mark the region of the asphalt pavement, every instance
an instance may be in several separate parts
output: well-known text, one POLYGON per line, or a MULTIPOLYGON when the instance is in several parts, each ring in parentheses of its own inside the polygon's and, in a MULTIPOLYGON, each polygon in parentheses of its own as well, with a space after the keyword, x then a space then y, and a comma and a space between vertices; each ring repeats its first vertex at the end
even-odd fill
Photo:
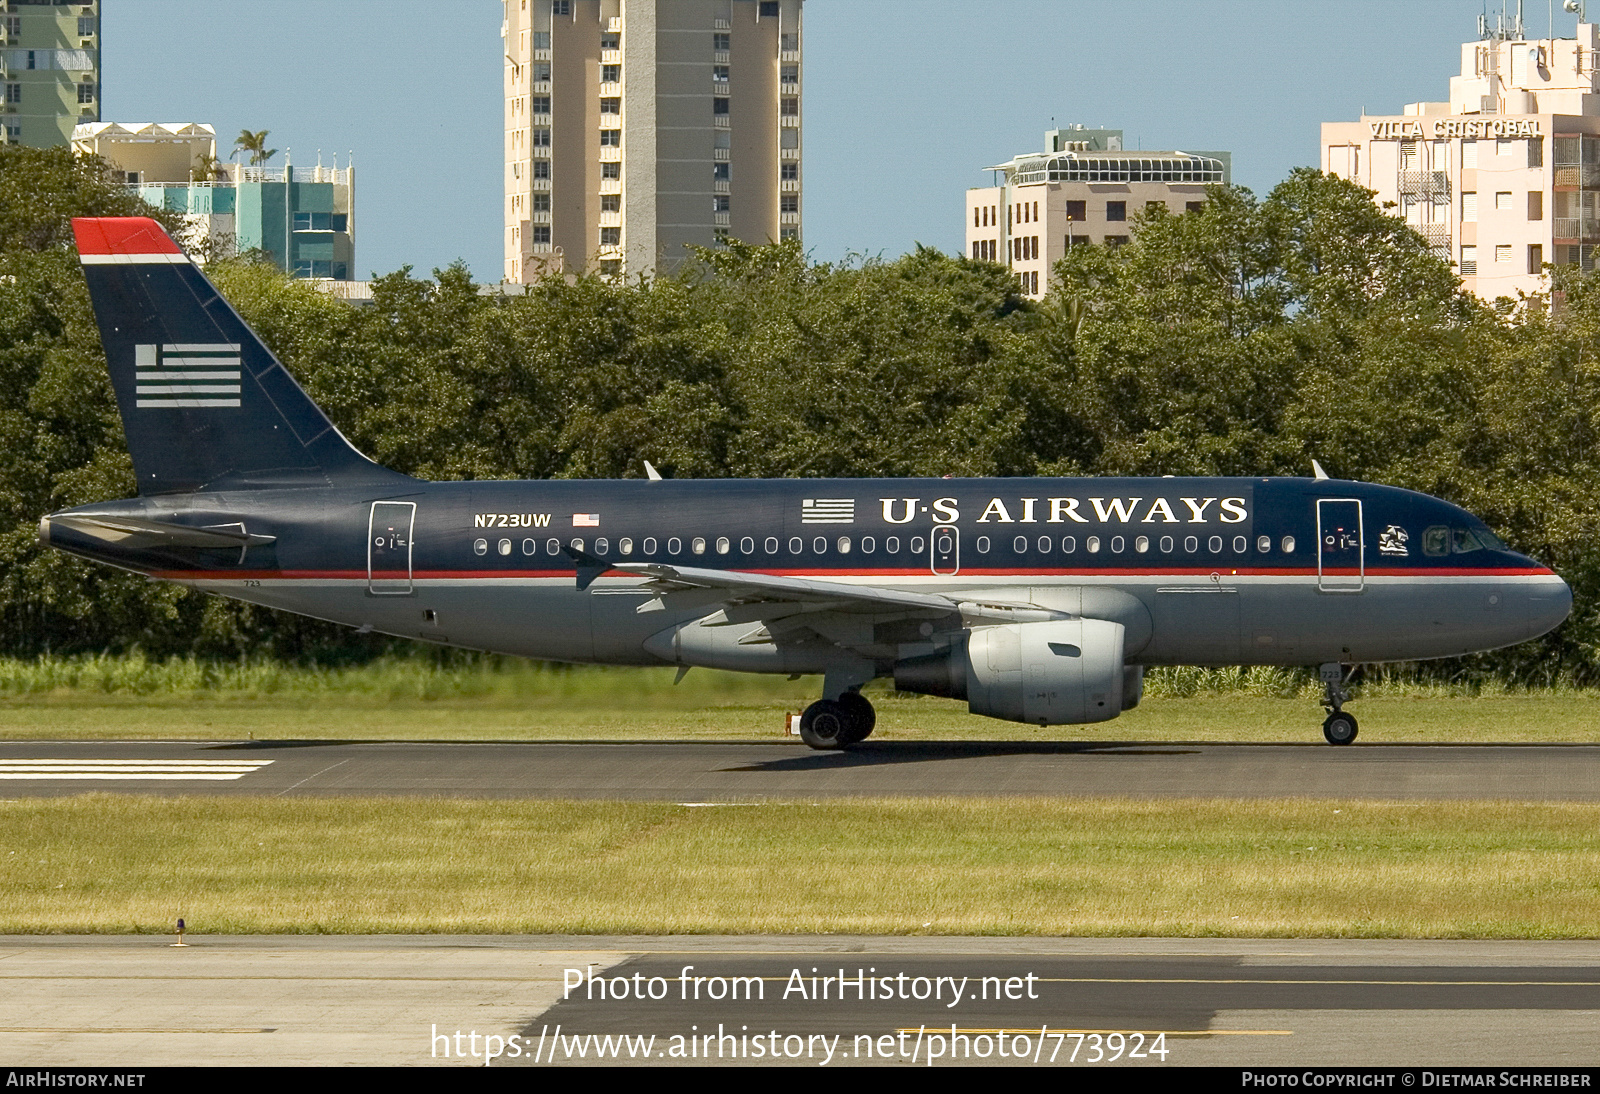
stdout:
POLYGON ((1600 800, 1600 745, 1264 745, 1149 743, 867 743, 844 752, 814 752, 797 743, 615 742, 486 743, 394 741, 94 742, 0 742, 0 798, 73 794, 92 790, 130 793, 313 796, 366 795, 698 801, 853 796, 1100 796, 1250 798, 1299 797, 1414 799, 1600 800))

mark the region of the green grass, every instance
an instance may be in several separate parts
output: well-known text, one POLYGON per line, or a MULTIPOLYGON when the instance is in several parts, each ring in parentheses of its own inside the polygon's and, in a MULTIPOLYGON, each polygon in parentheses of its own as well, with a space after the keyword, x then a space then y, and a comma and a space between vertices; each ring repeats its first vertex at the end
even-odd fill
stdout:
MULTIPOLYGON (((786 713, 800 710, 821 692, 817 677, 790 680, 696 669, 674 686, 674 670, 556 666, 494 658, 448 668, 423 660, 385 660, 354 668, 301 668, 272 663, 210 664, 188 660, 154 661, 135 656, 0 661, 0 739, 268 739, 617 740, 640 739, 757 740, 779 738, 786 713)), ((1318 690, 1304 672, 1172 669, 1151 672, 1143 704, 1115 721, 1084 727, 1032 727, 970 716, 959 702, 894 694, 881 683, 868 687, 880 714, 875 739, 1308 742, 1320 740, 1318 690)), ((1362 722, 1361 742, 1600 742, 1600 691, 1565 688, 1523 692, 1490 687, 1421 683, 1378 679, 1361 688, 1350 709, 1362 722)))
POLYGON ((706 809, 655 803, 189 798, 87 795, 0 803, 0 933, 166 931, 180 915, 194 932, 793 933, 1539 938, 1600 937, 1600 805, 1489 802, 917 800, 786 802, 706 809))

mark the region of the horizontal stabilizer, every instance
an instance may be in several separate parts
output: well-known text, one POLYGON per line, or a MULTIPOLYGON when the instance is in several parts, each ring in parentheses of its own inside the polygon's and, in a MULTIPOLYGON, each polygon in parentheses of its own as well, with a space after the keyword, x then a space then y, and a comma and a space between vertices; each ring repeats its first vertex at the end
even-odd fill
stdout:
POLYGON ((243 522, 201 528, 185 525, 124 516, 92 516, 59 514, 41 521, 40 539, 48 543, 51 526, 57 525, 96 539, 133 548, 187 547, 194 548, 237 548, 242 549, 274 543, 277 537, 246 532, 243 522))

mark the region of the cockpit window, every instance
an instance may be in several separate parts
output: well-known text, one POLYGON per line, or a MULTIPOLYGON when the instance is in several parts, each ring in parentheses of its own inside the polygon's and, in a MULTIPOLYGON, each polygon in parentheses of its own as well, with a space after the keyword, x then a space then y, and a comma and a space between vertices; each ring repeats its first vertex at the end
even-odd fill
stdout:
POLYGON ((1425 555, 1439 557, 1454 554, 1468 554, 1487 549, 1504 550, 1504 545, 1486 528, 1480 525, 1472 528, 1437 526, 1429 527, 1423 534, 1423 550, 1425 555))

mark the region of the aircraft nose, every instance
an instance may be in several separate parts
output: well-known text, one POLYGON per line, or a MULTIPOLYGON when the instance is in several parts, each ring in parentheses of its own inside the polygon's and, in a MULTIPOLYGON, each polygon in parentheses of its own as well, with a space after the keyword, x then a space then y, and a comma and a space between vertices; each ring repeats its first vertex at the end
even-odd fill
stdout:
POLYGON ((1534 581, 1528 588, 1528 620, 1530 627, 1530 638, 1546 633, 1558 626, 1569 616, 1572 607, 1573 599, 1571 588, 1558 575, 1550 574, 1534 581))

